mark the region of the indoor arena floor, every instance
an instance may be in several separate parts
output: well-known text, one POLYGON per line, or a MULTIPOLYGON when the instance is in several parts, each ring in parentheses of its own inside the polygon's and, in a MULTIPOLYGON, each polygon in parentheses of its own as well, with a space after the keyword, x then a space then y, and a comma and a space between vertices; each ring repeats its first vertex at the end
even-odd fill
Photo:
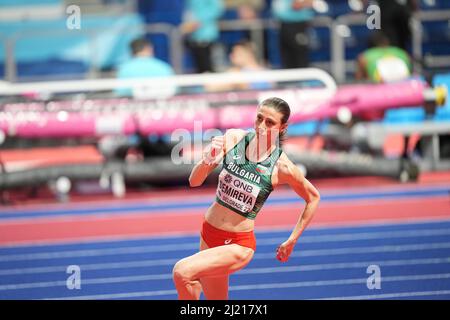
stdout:
MULTIPOLYGON (((450 173, 423 174, 418 183, 401 184, 392 180, 379 178, 339 178, 313 181, 321 193, 321 204, 311 224, 300 238, 288 262, 283 264, 274 258, 277 246, 287 239, 303 207, 303 201, 293 192, 286 188, 274 191, 256 220, 257 249, 254 258, 250 264, 230 277, 230 300, 263 299, 450 299, 450 173)), ((124 199, 114 199, 107 195, 75 197, 68 203, 44 203, 34 200, 17 205, 0 207, 0 299, 177 299, 171 273, 176 261, 197 251, 199 244, 199 232, 204 212, 214 199, 214 189, 208 186, 194 189, 184 188, 131 193, 124 199), (71 275, 69 266, 77 266, 80 271, 80 289, 66 285, 71 275)))

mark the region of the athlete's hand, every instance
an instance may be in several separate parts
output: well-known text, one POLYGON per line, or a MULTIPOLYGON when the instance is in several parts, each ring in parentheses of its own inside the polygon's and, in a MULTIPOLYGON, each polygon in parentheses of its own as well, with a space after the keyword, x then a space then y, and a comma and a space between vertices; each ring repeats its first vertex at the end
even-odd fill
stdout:
POLYGON ((215 136, 217 137, 213 137, 212 141, 208 148, 206 148, 206 150, 203 155, 203 161, 207 164, 209 165, 218 163, 219 160, 223 150, 224 150, 224 136, 215 136))
POLYGON ((277 248, 276 254, 276 258, 281 262, 287 262, 294 248, 295 244, 295 242, 288 240, 284 242, 277 248))

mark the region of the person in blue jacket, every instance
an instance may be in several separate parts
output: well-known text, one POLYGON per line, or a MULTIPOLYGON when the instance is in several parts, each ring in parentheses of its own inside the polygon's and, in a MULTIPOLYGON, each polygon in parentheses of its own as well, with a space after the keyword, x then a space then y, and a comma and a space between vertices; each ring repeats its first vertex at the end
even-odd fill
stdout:
POLYGON ((218 41, 220 34, 218 24, 219 17, 224 13, 224 6, 221 0, 186 0, 183 15, 183 21, 181 25, 181 31, 186 37, 186 43, 192 54, 196 70, 197 73, 213 72, 213 65, 211 57, 212 46, 218 41))
MULTIPOLYGON (((171 76, 175 74, 173 68, 167 63, 155 57, 152 43, 145 38, 140 38, 133 40, 130 44, 130 49, 133 57, 119 66, 117 72, 117 79, 143 78, 171 76)), ((120 96, 133 96, 133 91, 129 88, 120 88, 116 90, 116 94, 120 96)), ((168 88, 173 92, 175 88, 168 88)))
POLYGON ((282 67, 287 69, 292 68, 306 68, 309 64, 309 37, 308 33, 310 23, 315 15, 312 5, 314 0, 273 0, 272 5, 272 14, 280 23, 279 38, 282 67))

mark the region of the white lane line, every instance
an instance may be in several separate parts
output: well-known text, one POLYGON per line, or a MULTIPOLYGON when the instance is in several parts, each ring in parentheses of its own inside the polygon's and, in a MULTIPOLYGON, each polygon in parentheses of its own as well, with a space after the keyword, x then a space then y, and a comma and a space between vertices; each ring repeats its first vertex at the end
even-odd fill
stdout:
MULTIPOLYGON (((344 285, 361 284, 366 284, 368 278, 356 278, 354 279, 333 280, 317 281, 305 281, 301 282, 279 283, 248 285, 244 285, 230 286, 229 291, 236 291, 259 290, 307 287, 344 285)), ((68 297, 51 298, 51 300, 65 300, 80 299, 84 300, 95 299, 109 299, 132 298, 151 296, 158 296, 176 294, 176 290, 162 290, 160 291, 150 291, 126 293, 91 295, 68 297)), ((428 280, 437 280, 450 278, 450 273, 444 274, 433 274, 421 275, 401 276, 383 277, 383 282, 417 281, 428 280)))
MULTIPOLYGON (((450 235, 450 228, 446 228, 444 229, 435 229, 413 230, 392 231, 380 232, 374 232, 354 233, 334 235, 324 235, 308 236, 300 239, 300 243, 313 243, 322 242, 345 241, 367 240, 374 239, 399 238, 421 237, 436 236, 446 235, 450 235)), ((258 240, 257 244, 267 245, 270 244, 277 244, 286 240, 286 237, 279 237, 277 238, 270 238, 258 240)))
MULTIPOLYGON (((367 266, 374 264, 381 266, 396 266, 436 264, 450 263, 450 257, 446 258, 436 259, 395 260, 346 263, 321 264, 298 266, 259 268, 252 268, 241 270, 233 275, 263 274, 267 274, 293 272, 299 272, 314 271, 343 269, 356 268, 361 268, 365 270, 367 266)), ((152 275, 124 276, 118 277, 97 278, 89 279, 83 279, 82 285, 120 283, 129 282, 172 279, 172 274, 154 274, 152 275)), ((14 284, 0 285, 0 291, 36 288, 66 286, 66 281, 50 281, 48 282, 38 282, 18 284, 14 284)), ((79 268, 83 271, 85 269, 79 268)))
MULTIPOLYGON (((141 253, 178 251, 187 250, 198 250, 198 243, 186 243, 184 244, 173 244, 153 245, 133 246, 117 248, 92 249, 80 250, 73 250, 54 252, 46 252, 23 254, 9 254, 0 255, 0 262, 45 259, 51 259, 71 257, 94 256, 141 253)), ((352 233, 333 235, 307 235, 300 239, 299 244, 304 243, 315 243, 339 241, 351 241, 375 239, 409 238, 420 237, 438 236, 443 235, 450 235, 450 228, 443 229, 406 230, 397 231, 375 232, 352 233)), ((285 241, 287 237, 278 237, 274 238, 268 238, 257 240, 257 246, 276 245, 285 241)))
MULTIPOLYGON (((159 259, 157 260, 142 260, 125 262, 121 262, 101 263, 93 264, 79 265, 80 269, 84 271, 93 270, 121 269, 123 268, 147 267, 173 265, 180 259, 159 259)), ((36 274, 43 273, 62 272, 66 272, 67 264, 58 266, 44 267, 22 268, 0 270, 0 276, 23 274, 36 274)))
MULTIPOLYGON (((144 275, 134 276, 114 277, 91 279, 82 279, 81 284, 82 286, 87 285, 110 284, 119 283, 138 282, 142 281, 157 280, 166 280, 172 278, 171 274, 157 274, 155 275, 144 275)), ((51 281, 47 282, 40 282, 30 283, 16 284, 0 285, 0 291, 11 290, 29 289, 36 288, 61 287, 66 287, 66 281, 51 281)))
POLYGON ((361 262, 363 261, 347 263, 316 264, 312 265, 291 266, 285 267, 265 267, 244 269, 235 274, 237 275, 274 273, 295 272, 317 271, 326 270, 347 269, 352 268, 364 268, 364 269, 370 265, 377 265, 381 267, 398 266, 424 265, 437 264, 449 264, 449 271, 450 269, 450 256, 445 258, 418 259, 392 260, 370 261, 361 262))
MULTIPOLYGON (((388 252, 418 251, 425 250, 446 249, 450 248, 450 242, 434 242, 436 243, 418 244, 396 245, 377 246, 357 247, 350 247, 334 249, 296 250, 298 251, 292 253, 290 257, 302 257, 325 256, 334 255, 357 254, 371 253, 388 252)), ((62 256, 57 255, 53 257, 51 256, 46 256, 45 259, 62 258, 68 258, 83 257, 87 256, 85 252, 81 254, 69 254, 62 256)), ((150 250, 147 248, 138 248, 141 250, 129 250, 121 254, 127 254, 144 253, 155 252, 154 250, 150 250)), ((265 259, 274 257, 274 252, 272 253, 256 253, 253 259, 265 259)), ((5 261, 30 260, 38 259, 35 257, 27 257, 27 259, 9 259, 5 261)), ((91 256, 108 255, 104 253, 100 254, 88 255, 91 256)), ((112 253, 109 253, 109 255, 118 255, 117 251, 112 253)))
POLYGON ((75 250, 56 252, 46 252, 26 254, 19 254, 0 256, 0 262, 15 261, 21 261, 41 259, 71 258, 78 257, 89 257, 110 255, 129 254, 160 252, 178 251, 198 249, 198 243, 189 243, 187 244, 176 244, 162 245, 138 246, 115 248, 97 249, 75 250))
MULTIPOLYGON (((255 290, 275 289, 286 288, 306 287, 313 286, 345 285, 350 284, 359 284, 361 283, 366 284, 368 278, 357 278, 355 279, 324 280, 318 281, 310 281, 283 283, 272 283, 249 285, 239 285, 230 287, 230 291, 255 290)), ((417 275, 399 276, 383 277, 381 281, 385 282, 412 281, 433 280, 450 279, 450 273, 446 273, 444 274, 437 274, 417 275)))
MULTIPOLYGON (((417 244, 397 245, 370 246, 360 247, 348 247, 332 249, 323 249, 303 250, 299 249, 293 252, 290 257, 302 257, 321 256, 334 255, 357 254, 389 252, 419 251, 424 250, 445 249, 450 248, 450 242, 440 242, 436 243, 417 244)), ((46 256, 45 258, 39 257, 39 259, 72 258, 80 257, 93 256, 107 255, 109 254, 94 254, 90 252, 89 256, 86 252, 79 253, 75 254, 70 254, 51 256, 46 256)), ((122 252, 118 252, 112 251, 109 255, 145 253, 155 252, 154 248, 148 248, 144 247, 140 248, 128 249, 128 251, 122 252)), ((256 253, 253 259, 265 259, 274 257, 274 252, 269 253, 256 253)), ((4 260, 2 261, 18 261, 38 259, 38 257, 32 257, 26 256, 28 258, 4 260)), ((165 250, 157 250, 161 252, 165 250)))
POLYGON ((159 290, 157 291, 147 291, 139 292, 125 293, 107 294, 93 295, 77 296, 69 297, 47 298, 42 299, 44 300, 85 300, 116 299, 135 298, 144 297, 161 296, 176 295, 178 291, 174 290, 159 290))
POLYGON ((347 296, 327 298, 313 299, 314 300, 352 300, 375 299, 399 298, 429 296, 450 295, 450 290, 442 290, 438 291, 429 291, 409 292, 397 293, 379 294, 369 295, 351 296, 347 296))
MULTIPOLYGON (((358 254, 372 253, 391 252, 419 251, 426 250, 445 249, 450 248, 450 242, 444 243, 417 244, 407 245, 392 245, 378 246, 358 247, 354 247, 331 249, 305 250, 298 249, 298 251, 292 253, 290 257, 300 257, 323 256, 335 255, 358 254)), ((268 257, 274 257, 274 253, 265 253, 263 254, 255 255, 253 259, 265 259, 268 257)))
MULTIPOLYGON (((289 272, 290 268, 298 268, 300 271, 321 270, 343 268, 351 268, 367 266, 373 264, 385 266, 407 265, 424 264, 431 264, 450 263, 450 257, 445 258, 433 258, 417 259, 395 260, 367 261, 363 261, 348 263, 318 264, 316 265, 305 265, 293 267, 258 268, 240 270, 239 274, 249 272, 256 273, 261 272, 257 270, 267 270, 279 272, 289 272)), ((159 260, 142 260, 123 262, 101 263, 93 264, 79 265, 80 269, 84 271, 106 270, 132 268, 152 267, 157 266, 173 266, 179 259, 161 259, 159 260)), ((60 266, 25 268, 20 268, 0 270, 0 276, 16 275, 21 274, 26 274, 61 273, 65 273, 68 265, 60 265, 60 266)), ((270 257, 266 257, 267 260, 275 257, 272 254, 270 257)))

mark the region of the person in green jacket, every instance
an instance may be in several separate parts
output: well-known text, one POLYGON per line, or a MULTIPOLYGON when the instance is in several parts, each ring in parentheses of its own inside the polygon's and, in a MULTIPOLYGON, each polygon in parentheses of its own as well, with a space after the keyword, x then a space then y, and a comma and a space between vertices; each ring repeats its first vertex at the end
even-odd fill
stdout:
POLYGON ((370 37, 371 47, 359 55, 357 61, 357 68, 355 76, 356 80, 370 80, 376 83, 382 83, 400 81, 409 78, 412 72, 412 65, 411 60, 407 52, 400 48, 391 45, 386 35, 379 30, 370 37))

